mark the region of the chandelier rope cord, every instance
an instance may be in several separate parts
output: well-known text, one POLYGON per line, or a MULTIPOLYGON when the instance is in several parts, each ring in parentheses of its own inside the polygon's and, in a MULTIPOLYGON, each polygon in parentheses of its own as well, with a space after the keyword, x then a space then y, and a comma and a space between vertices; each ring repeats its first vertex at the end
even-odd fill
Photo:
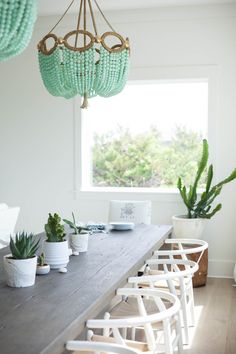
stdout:
POLYGON ((94 29, 94 31, 97 37, 98 34, 95 20, 92 7, 91 0, 88 0, 90 11, 91 16, 94 29))
POLYGON ((117 32, 116 31, 113 27, 109 22, 104 14, 96 0, 93 0, 102 16, 107 24, 113 32, 117 32))
POLYGON ((57 22, 48 33, 49 34, 53 33, 52 32, 58 25, 63 19, 71 7, 75 1, 76 0, 72 0, 70 4, 69 4, 67 8, 63 14, 57 22))
MULTIPOLYGON (((80 6, 78 18, 77 25, 77 31, 79 30, 79 29, 81 18, 82 11, 83 1, 81 0, 80 2, 80 6)), ((75 47, 77 46, 78 36, 79 33, 78 32, 76 33, 75 42, 75 47)))
MULTIPOLYGON (((77 30, 79 30, 80 22, 81 20, 82 8, 84 5, 84 30, 86 30, 86 0, 81 0, 80 2, 80 6, 78 19, 77 26, 77 30)), ((53 33, 52 32, 59 24, 63 19, 70 9, 75 2, 75 0, 72 0, 60 18, 57 22, 51 29, 48 33, 49 34, 53 33)), ((112 25, 110 23, 104 14, 96 0, 93 0, 98 10, 109 27, 113 32, 117 32, 116 31, 112 25)), ((91 2, 91 0, 88 0, 89 7, 90 13, 92 19, 93 27, 96 35, 97 37, 98 33, 95 19, 91 2)), ((77 33, 75 46, 76 46, 78 38, 78 34, 77 33)))

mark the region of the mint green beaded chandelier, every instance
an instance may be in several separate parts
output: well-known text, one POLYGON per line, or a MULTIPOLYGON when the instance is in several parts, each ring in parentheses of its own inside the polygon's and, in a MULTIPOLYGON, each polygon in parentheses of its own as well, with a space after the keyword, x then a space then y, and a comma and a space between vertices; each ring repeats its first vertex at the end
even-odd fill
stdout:
POLYGON ((95 19, 92 7, 91 0, 80 0, 80 5, 76 30, 67 33, 64 38, 58 37, 52 32, 69 10, 75 0, 72 0, 65 12, 56 24, 51 30, 38 44, 38 57, 40 70, 43 82, 48 92, 54 96, 60 96, 69 99, 74 97, 78 94, 84 98, 81 108, 87 108, 88 104, 88 99, 97 95, 104 97, 109 97, 117 94, 122 91, 127 81, 129 65, 129 42, 128 38, 125 39, 113 29, 101 10, 96 0, 93 0, 95 4, 111 30, 101 35, 98 35, 95 19), (87 10, 88 6, 94 31, 94 35, 87 30, 87 10), (109 39, 116 40, 116 44, 110 46, 105 42, 109 39), (50 48, 47 45, 47 41, 53 42, 50 48), (82 29, 80 26, 82 16, 83 18, 83 24, 82 29), (78 44, 82 38, 82 44, 78 44))
POLYGON ((0 61, 8 59, 21 53, 27 46, 31 38, 34 24, 36 19, 37 13, 37 0, 0 0, 0 61))

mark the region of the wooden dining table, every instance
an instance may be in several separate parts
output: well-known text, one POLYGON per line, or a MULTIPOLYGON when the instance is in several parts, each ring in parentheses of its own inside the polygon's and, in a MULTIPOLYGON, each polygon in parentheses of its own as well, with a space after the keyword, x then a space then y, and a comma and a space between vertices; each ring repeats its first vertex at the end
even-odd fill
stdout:
MULTIPOLYGON (((171 235, 172 227, 168 225, 138 225, 133 230, 125 231, 111 231, 107 233, 101 233, 90 235, 88 252, 79 254, 79 256, 70 256, 67 273, 60 273, 56 270, 51 270, 48 275, 36 276, 35 286, 24 288, 11 288, 6 285, 3 267, 3 256, 9 252, 9 248, 0 249, 0 354, 53 354, 64 353, 66 341, 76 338, 84 330, 87 319, 96 317, 107 308, 114 297, 116 289, 125 285, 129 276, 135 275, 146 259, 150 257, 153 251, 161 246, 165 239, 171 235)), ((42 233, 38 236, 43 240, 46 236, 42 233)))

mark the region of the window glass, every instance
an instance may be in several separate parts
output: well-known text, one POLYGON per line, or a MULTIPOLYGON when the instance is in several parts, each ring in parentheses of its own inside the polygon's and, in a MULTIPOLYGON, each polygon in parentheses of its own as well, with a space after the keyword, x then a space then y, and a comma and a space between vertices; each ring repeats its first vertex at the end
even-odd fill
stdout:
POLYGON ((207 80, 185 81, 135 82, 126 85, 125 89, 117 96, 106 98, 96 97, 90 100, 90 107, 82 112, 83 134, 82 158, 84 162, 82 167, 84 176, 83 183, 91 187, 118 187, 141 188, 176 187, 178 175, 183 177, 185 183, 190 183, 196 170, 197 162, 201 153, 202 140, 207 134, 208 112, 208 85, 207 80))

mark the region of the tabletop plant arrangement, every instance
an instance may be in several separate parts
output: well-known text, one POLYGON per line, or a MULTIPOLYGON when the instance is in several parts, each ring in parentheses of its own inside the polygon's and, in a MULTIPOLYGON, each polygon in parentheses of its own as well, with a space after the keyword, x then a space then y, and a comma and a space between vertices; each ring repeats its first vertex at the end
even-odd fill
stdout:
POLYGON ((36 274, 39 275, 44 275, 49 273, 50 269, 50 265, 46 263, 45 262, 45 255, 43 251, 38 257, 37 261, 37 265, 36 274))
POLYGON ((55 213, 53 216, 50 212, 47 223, 45 225, 46 239, 43 246, 45 254, 45 262, 50 265, 50 269, 65 269, 69 261, 69 254, 68 243, 66 239, 66 235, 64 227, 61 223, 61 219, 59 215, 55 213))
POLYGON ((213 207, 213 203, 215 199, 220 193, 224 185, 232 181, 236 178, 236 169, 233 170, 229 176, 218 183, 212 186, 213 174, 213 166, 212 164, 207 168, 209 153, 208 141, 204 138, 203 143, 202 154, 198 164, 198 168, 192 185, 187 188, 183 183, 181 177, 178 178, 177 186, 179 190, 182 199, 187 209, 186 215, 176 216, 172 217, 175 236, 179 238, 197 238, 201 236, 205 226, 206 220, 211 218, 222 208, 222 204, 220 203, 213 207), (205 188, 198 198, 197 190, 199 182, 203 174, 207 169, 205 188))
POLYGON ((37 252, 39 246, 39 242, 32 233, 28 234, 25 232, 18 232, 15 237, 15 241, 11 236, 10 241, 10 248, 11 254, 5 255, 4 258, 4 268, 6 276, 6 281, 8 286, 15 287, 26 287, 34 285, 36 272, 37 260, 36 252, 37 252))
POLYGON ((75 255, 79 255, 79 252, 86 252, 88 248, 88 238, 90 231, 87 227, 83 226, 78 226, 76 223, 75 217, 73 211, 72 214, 72 221, 65 219, 62 220, 73 230, 73 233, 69 235, 69 240, 70 246, 72 249, 72 254, 75 255))

